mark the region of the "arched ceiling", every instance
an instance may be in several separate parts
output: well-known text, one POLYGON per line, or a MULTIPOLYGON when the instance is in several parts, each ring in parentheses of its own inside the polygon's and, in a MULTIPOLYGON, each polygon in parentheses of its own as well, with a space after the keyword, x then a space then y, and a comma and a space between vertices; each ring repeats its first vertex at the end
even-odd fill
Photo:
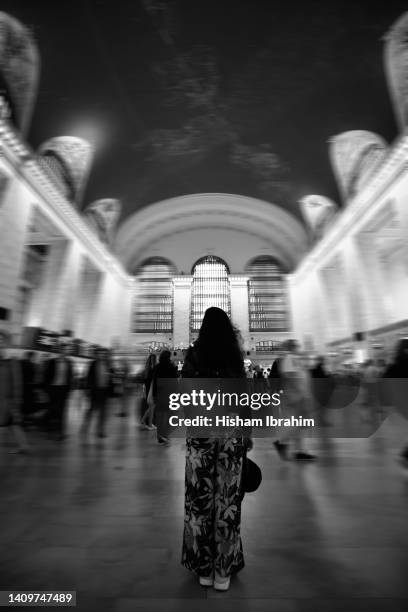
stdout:
POLYGON ((228 194, 207 193, 177 197, 154 204, 134 214, 120 226, 115 240, 114 251, 129 272, 133 273, 142 260, 152 256, 166 257, 173 262, 179 273, 190 274, 191 269, 196 260, 207 254, 214 254, 224 259, 233 273, 243 273, 249 260, 258 255, 271 255, 277 259, 288 273, 294 269, 307 250, 308 240, 304 227, 295 217, 276 205, 245 196, 228 194))

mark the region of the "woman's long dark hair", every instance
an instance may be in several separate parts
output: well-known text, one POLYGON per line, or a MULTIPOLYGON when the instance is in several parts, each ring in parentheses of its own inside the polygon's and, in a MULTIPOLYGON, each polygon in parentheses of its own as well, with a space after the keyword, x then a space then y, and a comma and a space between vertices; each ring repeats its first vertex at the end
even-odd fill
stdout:
POLYGON ((168 350, 163 350, 160 355, 159 358, 159 364, 162 365, 166 365, 170 363, 171 363, 171 352, 168 350))
POLYGON ((222 309, 215 307, 210 307, 205 312, 198 338, 194 345, 196 351, 204 365, 218 369, 236 372, 237 376, 241 375, 244 370, 242 353, 239 344, 237 335, 227 314, 222 309))

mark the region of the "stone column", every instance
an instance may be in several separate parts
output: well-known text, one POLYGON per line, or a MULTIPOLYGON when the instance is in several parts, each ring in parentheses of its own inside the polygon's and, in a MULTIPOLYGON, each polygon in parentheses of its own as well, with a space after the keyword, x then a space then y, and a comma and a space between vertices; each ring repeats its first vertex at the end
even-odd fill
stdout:
POLYGON ((338 340, 349 337, 351 334, 350 311, 347 293, 347 285, 345 275, 346 274, 342 260, 337 255, 331 263, 320 271, 320 279, 322 284, 324 299, 327 306, 328 314, 328 335, 331 341, 338 340))
POLYGON ((82 254, 75 243, 73 242, 69 244, 64 262, 63 273, 60 279, 59 287, 59 293, 56 297, 56 327, 60 327, 61 330, 67 329, 74 330, 76 323, 76 308, 80 287, 81 260, 82 254))
MULTIPOLYGON (((10 311, 11 326, 9 331, 14 335, 20 332, 20 323, 14 314, 18 299, 20 279, 24 260, 25 248, 33 206, 32 201, 22 183, 18 178, 4 175, 2 180, 7 182, 7 187, 1 195, 0 204, 0 260, 2 264, 0 268, 0 306, 10 311)), ((0 173, 2 171, 0 157, 0 173)))
POLYGON ((132 310, 134 297, 134 279, 130 276, 126 282, 122 294, 120 303, 122 311, 119 324, 118 331, 122 344, 130 345, 131 341, 132 310))
POLYGON ((192 276, 183 276, 173 278, 173 289, 174 293, 173 306, 173 345, 178 346, 183 345, 188 348, 190 341, 190 319, 191 297, 191 292, 192 276))
POLYGON ((342 255, 343 267, 345 275, 345 289, 348 300, 348 307, 350 315, 350 330, 352 334, 359 332, 365 332, 374 326, 373 317, 373 308, 375 305, 371 299, 367 274, 362 261, 362 254, 354 237, 348 239, 346 244, 342 251, 342 255))
POLYGON ((84 336, 86 340, 106 347, 111 346, 113 340, 117 335, 117 320, 121 315, 121 310, 119 310, 118 300, 122 297, 119 293, 115 280, 110 273, 101 273, 98 282, 97 294, 92 307, 94 314, 91 319, 88 331, 84 336))
POLYGON ((408 302, 408 278, 405 259, 406 241, 399 241, 395 240, 395 243, 390 245, 388 251, 382 255, 381 268, 383 276, 385 282, 384 291, 386 298, 386 305, 388 310, 389 322, 396 322, 407 318, 407 310, 406 305, 408 302))
POLYGON ((85 338, 88 334, 93 332, 93 323, 95 319, 100 297, 102 276, 101 272, 92 266, 88 258, 83 257, 81 264, 80 278, 76 309, 76 319, 74 328, 76 337, 81 338, 85 338))
POLYGON ((250 336, 249 329, 249 315, 248 292, 248 277, 244 276, 229 276, 230 289, 231 311, 231 318, 232 322, 240 331, 244 345, 244 348, 248 348, 250 336))
POLYGON ((29 324, 42 327, 56 332, 60 332, 67 329, 73 330, 75 326, 75 318, 77 311, 77 303, 79 287, 80 269, 80 253, 75 244, 67 240, 60 240, 50 244, 42 282, 34 294, 30 310, 29 324))
POLYGON ((289 305, 292 324, 290 334, 305 346, 312 344, 314 346, 309 350, 314 351, 324 352, 326 345, 331 339, 331 313, 327 303, 326 291, 323 276, 320 270, 314 270, 309 272, 307 276, 301 279, 297 279, 295 284, 293 275, 289 276, 289 305))
POLYGON ((42 275, 39 285, 34 291, 30 307, 30 311, 28 319, 29 326, 42 327, 55 331, 52 326, 52 321, 55 315, 55 305, 54 301, 56 290, 63 267, 63 263, 68 243, 65 239, 48 245, 48 251, 42 275))
POLYGON ((364 280, 364 285, 367 296, 366 305, 367 308, 366 319, 368 329, 373 329, 389 323, 392 319, 390 310, 390 306, 387 302, 386 289, 387 283, 384 276, 383 267, 377 248, 374 233, 367 233, 358 236, 356 241, 358 256, 361 263, 360 266, 361 273, 364 280))

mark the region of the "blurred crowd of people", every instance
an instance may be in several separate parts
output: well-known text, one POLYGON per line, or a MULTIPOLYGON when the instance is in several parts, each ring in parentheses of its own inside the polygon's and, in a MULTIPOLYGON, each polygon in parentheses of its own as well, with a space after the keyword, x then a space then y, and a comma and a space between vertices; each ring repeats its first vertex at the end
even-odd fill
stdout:
MULTIPOLYGON (((274 391, 285 390, 288 409, 290 413, 307 415, 313 411, 319 427, 330 427, 330 409, 335 390, 341 387, 355 390, 355 395, 349 394, 353 399, 353 406, 360 410, 360 421, 373 424, 380 421, 378 416, 383 416, 388 408, 396 407, 404 416, 408 416, 408 405, 406 401, 408 394, 408 338, 402 338, 398 342, 388 363, 382 356, 359 362, 348 359, 333 366, 329 358, 321 355, 313 357, 301 351, 295 339, 283 342, 279 354, 272 364, 264 366, 246 361, 245 368, 247 378, 263 382, 264 389, 274 391)), ((280 438, 273 443, 281 459, 288 459, 290 445, 293 451, 291 456, 298 460, 314 460, 315 456, 303 449, 304 429, 299 428, 294 432, 289 432, 284 439, 280 438)), ((408 467, 408 444, 400 454, 404 465, 408 467)))
MULTIPOLYGON (((20 452, 29 452, 25 431, 31 427, 41 428, 52 438, 62 442, 67 434, 67 409, 71 392, 76 392, 75 402, 85 408, 80 433, 85 438, 94 420, 96 435, 100 438, 106 438, 106 424, 108 411, 114 403, 117 417, 126 417, 136 408, 141 429, 156 432, 158 444, 164 445, 169 443, 166 407, 159 404, 157 381, 161 378, 177 378, 183 374, 179 364, 173 364, 170 350, 163 350, 159 356, 152 352, 148 357, 144 369, 136 378, 132 373, 129 362, 124 358, 104 348, 98 348, 93 359, 80 367, 70 355, 71 347, 67 341, 57 347, 57 355, 43 354, 27 351, 21 359, 8 358, 9 337, 5 332, 0 331, 0 426, 10 426, 20 452), (138 385, 140 390, 137 407, 132 400, 134 388, 138 385)), ((395 404, 392 387, 388 391, 380 382, 386 379, 408 379, 408 338, 399 341, 393 358, 388 363, 381 357, 360 363, 344 362, 334 367, 329 358, 322 356, 311 357, 303 353, 295 340, 288 340, 282 343, 279 353, 271 365, 259 365, 244 359, 245 376, 261 385, 265 391, 274 392, 285 389, 286 406, 291 413, 306 416, 313 412, 318 426, 330 427, 330 402, 335 388, 340 384, 358 388, 358 404, 362 421, 372 419, 386 407, 395 404)), ((278 438, 273 444, 281 459, 314 460, 315 456, 304 448, 305 429, 297 428, 278 438)), ((408 447, 401 452, 403 460, 408 466, 408 447)))
POLYGON ((76 402, 80 405, 85 404, 83 421, 80 432, 82 436, 86 436, 92 421, 96 421, 96 435, 100 438, 105 438, 108 403, 112 405, 113 398, 118 417, 126 417, 129 413, 131 392, 135 385, 127 360, 104 348, 97 348, 94 357, 85 364, 76 362, 71 356, 71 345, 67 342, 63 342, 56 347, 57 355, 43 354, 27 351, 20 360, 9 355, 9 335, 0 330, 0 426, 9 426, 14 436, 18 451, 24 453, 29 452, 26 431, 33 427, 44 430, 48 436, 58 441, 63 441, 67 435, 67 416, 69 400, 72 393, 76 392, 76 402))
MULTIPOLYGON (((320 427, 331 427, 330 414, 335 402, 337 407, 339 397, 334 400, 336 390, 343 389, 343 402, 351 398, 353 409, 357 409, 360 422, 371 424, 373 428, 382 422, 387 410, 401 401, 401 393, 396 397, 394 384, 386 386, 385 381, 393 379, 408 380, 408 339, 403 338, 398 343, 388 363, 381 357, 360 362, 348 360, 333 366, 333 362, 327 357, 321 355, 313 357, 302 352, 296 340, 288 340, 282 343, 279 353, 271 365, 252 364, 250 360, 244 360, 245 376, 256 385, 257 390, 271 393, 285 391, 285 400, 284 404, 286 413, 306 417, 313 415, 316 424, 320 427)), ((170 351, 164 350, 157 361, 155 353, 148 356, 145 369, 145 407, 141 423, 142 428, 148 430, 156 430, 159 444, 167 444, 169 440, 164 426, 163 416, 164 408, 159 406, 157 395, 157 378, 172 378, 184 375, 185 366, 182 370, 172 363, 170 351)), ((303 447, 307 433, 307 428, 290 428, 275 440, 274 446, 279 456, 285 460, 292 458, 298 461, 313 461, 317 457, 303 447)), ((408 446, 402 451, 402 460, 408 467, 408 446)), ((341 405, 346 408, 346 402, 341 405)))

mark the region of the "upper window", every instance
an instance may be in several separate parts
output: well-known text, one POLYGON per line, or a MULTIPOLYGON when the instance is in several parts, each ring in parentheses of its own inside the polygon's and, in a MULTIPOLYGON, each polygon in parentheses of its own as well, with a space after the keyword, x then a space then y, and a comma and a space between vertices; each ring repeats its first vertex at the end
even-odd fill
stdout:
POLYGON ((250 262, 247 268, 249 279, 248 293, 249 299, 249 315, 250 331, 261 331, 284 332, 288 330, 288 318, 287 295, 286 279, 278 262, 269 256, 260 256, 250 262))
POLYGON ((199 259, 193 267, 192 297, 191 304, 191 330, 196 331, 200 329, 201 323, 206 309, 210 307, 218 307, 222 309, 230 316, 230 294, 228 277, 229 271, 225 262, 221 258, 210 255, 199 259))
POLYGON ((158 257, 152 257, 144 262, 138 269, 136 273, 136 277, 138 281, 133 312, 132 328, 133 332, 172 332, 173 324, 173 291, 172 278, 176 272, 173 264, 164 258, 158 257))

